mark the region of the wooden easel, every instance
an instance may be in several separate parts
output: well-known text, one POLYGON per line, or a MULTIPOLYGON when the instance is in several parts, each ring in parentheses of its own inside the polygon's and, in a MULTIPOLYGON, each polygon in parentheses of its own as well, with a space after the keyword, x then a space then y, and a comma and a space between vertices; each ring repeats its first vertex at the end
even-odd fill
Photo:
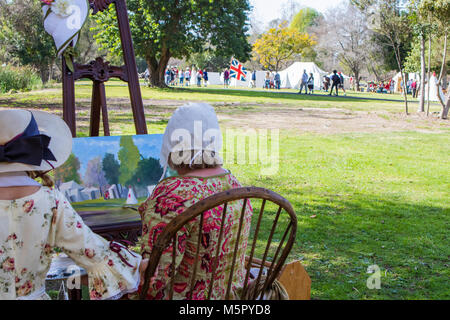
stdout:
POLYGON ((126 0, 89 0, 91 9, 93 10, 92 14, 105 10, 113 3, 115 5, 124 59, 124 66, 121 67, 111 66, 100 57, 86 65, 81 65, 73 62, 74 72, 69 71, 64 58, 62 59, 63 81, 63 118, 70 127, 73 137, 76 137, 76 123, 74 82, 82 78, 87 78, 93 81, 89 136, 98 136, 100 124, 100 112, 102 117, 104 136, 110 136, 108 116, 104 83, 114 77, 128 83, 130 97, 136 131, 137 134, 147 134, 147 130, 142 99, 130 28, 127 11, 126 0))

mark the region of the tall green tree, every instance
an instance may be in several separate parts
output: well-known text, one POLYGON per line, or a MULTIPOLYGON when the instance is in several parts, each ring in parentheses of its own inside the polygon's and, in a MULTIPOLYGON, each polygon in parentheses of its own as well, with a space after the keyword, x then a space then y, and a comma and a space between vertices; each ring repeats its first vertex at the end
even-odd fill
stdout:
MULTIPOLYGON (((420 4, 419 9, 423 15, 428 15, 430 19, 436 23, 439 29, 439 32, 443 35, 444 39, 444 43, 442 53, 442 60, 441 69, 438 80, 436 84, 438 92, 438 94, 444 77, 444 73, 447 74, 446 66, 448 46, 448 36, 450 29, 449 23, 450 19, 450 0, 422 0, 420 4)), ((447 87, 447 94, 444 100, 441 97, 439 93, 438 95, 439 101, 442 106, 442 110, 440 116, 443 119, 447 119, 450 108, 450 91, 447 87)), ((431 52, 431 45, 430 50, 431 52)))
POLYGON ((106 153, 102 161, 102 165, 105 175, 105 177, 107 181, 110 185, 117 184, 119 183, 120 169, 120 165, 113 154, 107 153, 106 153))
POLYGON ((384 44, 392 50, 395 56, 397 64, 397 69, 401 73, 403 81, 403 88, 406 114, 409 114, 408 101, 406 85, 407 80, 404 70, 404 63, 411 46, 412 40, 412 32, 408 17, 408 11, 404 11, 399 6, 399 2, 395 0, 351 0, 351 2, 362 10, 366 16, 371 30, 381 35, 381 39, 385 40, 384 44))
POLYGON ((118 153, 118 157, 120 162, 120 166, 119 173, 120 171, 119 179, 119 183, 123 185, 127 184, 133 176, 137 168, 140 159, 140 155, 139 151, 137 147, 133 141, 132 136, 122 136, 120 140, 120 149, 118 153))
MULTIPOLYGON (((250 9, 249 0, 198 0, 194 1, 172 0, 128 0, 127 4, 131 30, 136 56, 144 57, 147 62, 150 74, 150 84, 159 87, 165 87, 164 73, 170 58, 186 58, 192 54, 206 49, 214 51, 217 55, 230 57, 234 56, 244 62, 248 60, 251 51, 251 47, 247 40, 248 24, 248 14, 250 9)), ((117 22, 114 8, 110 7, 108 11, 98 14, 97 18, 96 39, 102 47, 118 55, 122 54, 121 50, 117 22)))
POLYGON ((0 38, 0 46, 4 47, 11 57, 15 57, 23 65, 31 65, 39 71, 43 83, 46 83, 51 76, 52 67, 56 58, 56 52, 53 40, 49 34, 44 30, 41 3, 39 0, 0 0, 0 30, 2 34, 0 38))

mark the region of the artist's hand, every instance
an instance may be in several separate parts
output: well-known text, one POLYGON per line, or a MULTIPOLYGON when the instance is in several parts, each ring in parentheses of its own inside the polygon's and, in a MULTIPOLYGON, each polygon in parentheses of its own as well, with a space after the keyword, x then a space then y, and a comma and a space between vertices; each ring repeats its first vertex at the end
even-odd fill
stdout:
POLYGON ((143 259, 141 262, 139 269, 140 275, 140 285, 143 285, 145 281, 145 272, 148 266, 149 259, 143 259))

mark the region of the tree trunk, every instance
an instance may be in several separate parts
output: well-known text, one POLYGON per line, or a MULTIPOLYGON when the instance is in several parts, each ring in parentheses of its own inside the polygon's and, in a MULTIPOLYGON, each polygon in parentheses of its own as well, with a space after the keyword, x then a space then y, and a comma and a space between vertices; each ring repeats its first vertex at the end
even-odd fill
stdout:
POLYGON ((421 38, 421 73, 420 96, 418 112, 425 112, 425 85, 424 87, 426 74, 425 55, 425 39, 423 35, 421 38))
POLYGON ((167 86, 165 82, 165 72, 168 62, 170 58, 170 55, 166 50, 163 54, 160 60, 158 62, 155 57, 148 57, 146 60, 148 65, 149 73, 149 80, 150 86, 155 87, 162 88, 166 88, 167 86))
MULTIPOLYGON (((440 117, 442 119, 448 119, 448 112, 450 109, 450 91, 447 95, 445 104, 442 109, 440 117)), ((439 100, 441 100, 441 96, 438 90, 438 94, 439 100)))
POLYGON ((355 72, 355 76, 356 90, 358 93, 360 90, 360 78, 359 73, 355 72))
MULTIPOLYGON (((428 72, 427 76, 428 80, 427 95, 427 116, 429 115, 430 105, 430 99, 431 75, 431 69, 430 71, 431 65, 431 33, 429 36, 429 42, 428 65, 428 72)), ((439 89, 438 91, 438 96, 439 94, 439 89)))
POLYGON ((445 36, 443 54, 443 58, 440 75, 436 85, 437 85, 437 93, 439 101, 440 102, 442 106, 442 110, 440 116, 441 119, 447 119, 450 107, 450 89, 449 91, 447 87, 447 91, 446 101, 444 102, 441 97, 439 88, 440 89, 441 85, 444 75, 446 76, 447 71, 446 64, 447 53, 448 41, 448 34, 449 33, 445 32, 445 36))
POLYGON ((403 92, 405 103, 405 109, 406 115, 409 115, 408 104, 407 92, 406 85, 406 79, 405 74, 403 70, 403 68, 401 64, 401 58, 400 54, 399 45, 394 45, 394 49, 396 58, 403 82, 403 92))
POLYGON ((40 74, 40 77, 43 84, 45 84, 46 83, 48 79, 47 72, 47 67, 43 66, 40 66, 39 70, 40 74))

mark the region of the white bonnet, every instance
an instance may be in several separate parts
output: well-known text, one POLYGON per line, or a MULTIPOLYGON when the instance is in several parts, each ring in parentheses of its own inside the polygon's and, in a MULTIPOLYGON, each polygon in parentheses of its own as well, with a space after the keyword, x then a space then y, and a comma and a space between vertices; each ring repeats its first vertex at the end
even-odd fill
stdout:
POLYGON ((195 159, 205 151, 210 151, 210 155, 217 163, 222 163, 219 153, 222 147, 222 137, 217 117, 213 107, 205 103, 189 103, 178 108, 171 117, 166 128, 163 139, 163 143, 160 156, 160 164, 166 168, 168 163, 168 159, 171 152, 191 151, 193 150, 198 152, 194 157, 189 156, 190 164, 194 163, 195 159))

